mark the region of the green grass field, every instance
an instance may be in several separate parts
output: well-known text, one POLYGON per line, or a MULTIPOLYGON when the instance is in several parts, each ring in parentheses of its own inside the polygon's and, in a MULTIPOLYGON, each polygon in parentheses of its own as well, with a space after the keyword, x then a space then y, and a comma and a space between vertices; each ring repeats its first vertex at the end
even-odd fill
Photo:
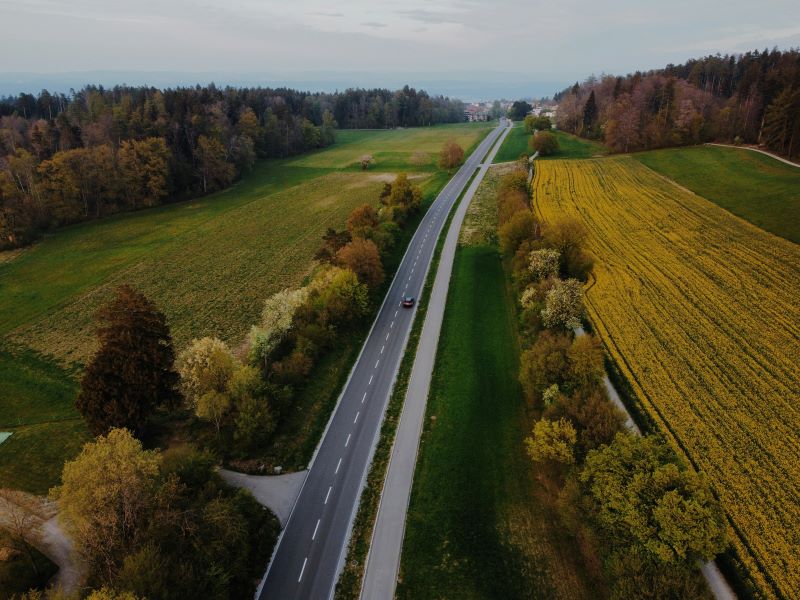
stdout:
POLYGON ((16 433, 0 447, 0 485, 40 492, 55 481, 64 459, 74 454, 74 440, 86 438, 73 407, 77 373, 94 352, 94 314, 116 285, 129 282, 149 296, 167 315, 178 351, 195 336, 214 335, 238 348, 250 325, 259 317, 264 298, 283 288, 300 284, 312 269, 312 258, 327 227, 342 227, 350 211, 359 204, 376 202, 384 182, 402 170, 411 174, 429 199, 446 181, 449 175, 437 167, 438 151, 451 138, 471 150, 492 125, 465 124, 387 131, 342 131, 336 146, 290 159, 263 161, 232 188, 200 199, 118 216, 61 230, 22 252, 0 253, 0 428, 16 433), (353 165, 365 153, 376 157, 373 167, 364 173, 353 165), (22 428, 47 422, 47 435, 35 429, 22 436, 22 428), (37 455, 54 459, 54 465, 37 463, 37 455), (49 439, 52 447, 43 452, 41 443, 49 439))
POLYGON ((516 160, 523 153, 528 154, 528 141, 530 137, 526 132, 522 123, 517 123, 507 135, 501 147, 495 157, 494 163, 502 163, 516 160))
POLYGON ((538 160, 567 159, 583 159, 596 157, 600 155, 608 154, 608 149, 601 143, 586 139, 558 130, 552 130, 552 133, 557 137, 559 144, 559 152, 550 156, 542 157, 538 160))
POLYGON ((800 244, 800 168, 790 166, 762 154, 742 149, 708 146, 667 149, 633 154, 635 158, 645 165, 736 215, 772 233, 800 244))
MULTIPOLYGON (((601 586, 589 584, 576 548, 543 498, 531 464, 524 452, 523 441, 531 422, 517 381, 518 359, 512 297, 508 293, 498 248, 483 241, 488 236, 476 234, 473 219, 492 227, 484 209, 468 212, 471 245, 459 245, 453 271, 409 509, 397 597, 401 599, 430 598, 592 598, 601 586)), ((488 193, 481 202, 495 201, 488 193)))

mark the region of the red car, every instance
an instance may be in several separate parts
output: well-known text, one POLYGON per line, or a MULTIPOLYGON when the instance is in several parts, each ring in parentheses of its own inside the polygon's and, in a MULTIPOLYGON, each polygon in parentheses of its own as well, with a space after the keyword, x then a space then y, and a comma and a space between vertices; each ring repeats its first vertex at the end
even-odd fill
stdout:
POLYGON ((411 296, 404 296, 402 300, 401 305, 405 308, 409 308, 413 307, 415 302, 415 298, 411 296))

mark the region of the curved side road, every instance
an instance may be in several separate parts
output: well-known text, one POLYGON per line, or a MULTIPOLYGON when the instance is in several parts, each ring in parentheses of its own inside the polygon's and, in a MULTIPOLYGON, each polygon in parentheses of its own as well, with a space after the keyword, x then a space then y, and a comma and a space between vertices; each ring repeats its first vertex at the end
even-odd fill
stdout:
POLYGON ((749 150, 750 151, 759 153, 770 157, 781 162, 791 166, 800 168, 800 163, 794 162, 771 152, 763 150, 762 149, 750 146, 738 146, 729 144, 715 143, 706 143, 705 146, 715 146, 749 150))
POLYGON ((326 428, 280 538, 255 598, 280 600, 299 599, 325 599, 333 596, 337 579, 342 567, 353 522, 388 402, 405 348, 416 309, 405 309, 400 306, 402 295, 419 296, 423 286, 437 240, 451 210, 477 168, 503 131, 501 124, 490 132, 441 191, 421 221, 408 247, 326 428))
POLYGON ((455 212, 443 246, 402 410, 396 433, 366 564, 361 593, 362 600, 391 600, 394 596, 400 562, 407 512, 430 385, 459 233, 470 202, 510 129, 507 127, 482 165, 455 212))

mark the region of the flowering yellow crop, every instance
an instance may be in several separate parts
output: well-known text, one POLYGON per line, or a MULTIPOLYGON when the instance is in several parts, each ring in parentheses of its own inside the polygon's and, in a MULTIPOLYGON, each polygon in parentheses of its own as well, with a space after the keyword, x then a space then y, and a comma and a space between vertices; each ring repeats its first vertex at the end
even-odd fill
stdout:
POLYGON ((643 404, 680 453, 707 474, 729 515, 735 547, 765 597, 800 598, 800 246, 773 236, 680 187, 628 157, 578 161, 538 162, 533 192, 535 211, 545 221, 565 212, 582 218, 590 231, 590 248, 596 258, 594 282, 589 285, 585 298, 587 311, 607 348, 643 404))

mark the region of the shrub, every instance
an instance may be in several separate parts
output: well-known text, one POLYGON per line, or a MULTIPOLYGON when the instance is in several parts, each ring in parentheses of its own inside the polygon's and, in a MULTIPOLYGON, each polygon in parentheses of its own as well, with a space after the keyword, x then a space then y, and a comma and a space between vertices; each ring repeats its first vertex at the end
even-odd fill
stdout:
POLYGON ((532 151, 539 152, 539 156, 547 156, 555 154, 559 151, 559 145, 558 140, 555 135, 547 131, 538 131, 529 141, 529 149, 532 151))
POLYGON ((373 289, 377 288, 383 281, 385 276, 378 248, 373 241, 359 238, 355 238, 338 252, 336 256, 336 263, 353 271, 361 282, 373 289))
POLYGON ((498 234, 499 238, 501 251, 507 256, 513 256, 519 247, 523 242, 531 240, 535 238, 537 231, 537 223, 533 215, 530 211, 526 210, 515 213, 507 223, 500 227, 498 234))
POLYGON ((227 345, 222 341, 215 338, 207 337, 195 340, 178 356, 177 366, 181 379, 181 387, 184 395, 192 407, 197 408, 198 399, 209 392, 223 393, 227 391, 229 381, 235 369, 236 361, 227 345))
POLYGON ((464 149, 454 141, 448 141, 443 147, 440 156, 439 164, 441 168, 451 169, 461 164, 464 159, 464 149))
POLYGON ((574 461, 573 447, 576 441, 576 433, 572 424, 566 418, 555 421, 543 419, 536 422, 533 429, 532 436, 525 439, 526 451, 533 462, 551 462, 570 464, 574 461))
POLYGON ((545 300, 545 308, 541 311, 543 325, 548 328, 561 328, 570 330, 579 327, 584 313, 582 284, 576 279, 563 280, 557 280, 553 283, 553 287, 548 291, 545 300))

